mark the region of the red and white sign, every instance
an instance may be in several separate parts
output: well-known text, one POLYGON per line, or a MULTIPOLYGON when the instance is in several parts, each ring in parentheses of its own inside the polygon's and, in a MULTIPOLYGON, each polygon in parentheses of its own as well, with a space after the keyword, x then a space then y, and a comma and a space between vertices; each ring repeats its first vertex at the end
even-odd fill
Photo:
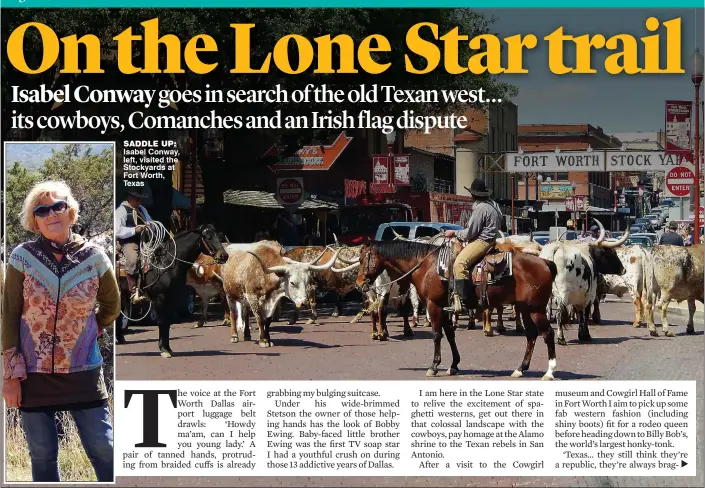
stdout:
POLYGON ((568 197, 565 199, 566 209, 569 211, 575 211, 576 209, 580 210, 584 210, 585 202, 585 196, 577 196, 575 197, 568 197))
POLYGON ((691 133, 692 109, 692 101, 674 101, 670 100, 665 102, 666 149, 665 153, 669 155, 673 154, 693 164, 693 155, 691 133))
POLYGON ((410 159, 410 156, 405 154, 403 155, 399 154, 394 156, 394 182, 395 186, 410 186, 410 167, 409 163, 410 159))
POLYGON ((303 178, 299 177, 294 177, 290 178, 281 178, 277 179, 277 188, 276 197, 279 203, 283 205, 297 205, 303 203, 304 197, 303 178))
POLYGON ((667 190, 671 195, 678 197, 689 196, 691 185, 695 185, 695 180, 693 172, 687 167, 681 166, 673 168, 667 173, 665 182, 667 190))
POLYGON ((385 155, 375 155, 372 157, 373 175, 373 184, 377 185, 388 184, 393 184, 390 180, 390 164, 389 157, 385 155))

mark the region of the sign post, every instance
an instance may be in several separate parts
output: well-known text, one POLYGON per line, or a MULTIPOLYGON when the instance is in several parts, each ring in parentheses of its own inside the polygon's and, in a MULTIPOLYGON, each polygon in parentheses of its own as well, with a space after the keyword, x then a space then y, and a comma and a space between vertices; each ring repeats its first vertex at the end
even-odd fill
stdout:
POLYGON ((290 177, 286 178, 277 178, 277 185, 276 198, 279 203, 284 206, 293 206, 300 205, 304 200, 304 195, 303 178, 299 177, 290 177))
POLYGON ((695 178, 693 173, 690 168, 684 166, 672 168, 666 175, 666 187, 671 196, 684 197, 690 194, 691 185, 695 185, 695 178))

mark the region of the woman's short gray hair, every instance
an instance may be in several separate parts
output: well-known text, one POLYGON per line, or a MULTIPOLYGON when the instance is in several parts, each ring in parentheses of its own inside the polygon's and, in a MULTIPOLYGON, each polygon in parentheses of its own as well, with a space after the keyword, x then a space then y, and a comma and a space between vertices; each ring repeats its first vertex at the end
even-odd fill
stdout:
POLYGON ((34 233, 39 233, 34 214, 34 209, 40 202, 43 198, 50 196, 56 199, 61 199, 66 201, 68 205, 68 210, 71 226, 77 222, 79 215, 79 205, 67 184, 62 181, 56 181, 50 180, 38 183, 31 189, 24 201, 20 215, 22 227, 27 230, 34 233))

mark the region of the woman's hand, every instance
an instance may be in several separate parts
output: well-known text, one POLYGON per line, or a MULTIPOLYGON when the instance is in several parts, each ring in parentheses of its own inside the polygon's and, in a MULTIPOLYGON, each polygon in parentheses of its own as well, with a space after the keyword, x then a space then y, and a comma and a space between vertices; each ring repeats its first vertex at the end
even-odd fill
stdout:
POLYGON ((21 405, 21 387, 19 378, 12 378, 10 379, 3 379, 3 385, 2 394, 8 408, 19 408, 21 405))
POLYGON ((457 232, 454 230, 446 230, 444 234, 446 238, 451 238, 455 237, 457 232))

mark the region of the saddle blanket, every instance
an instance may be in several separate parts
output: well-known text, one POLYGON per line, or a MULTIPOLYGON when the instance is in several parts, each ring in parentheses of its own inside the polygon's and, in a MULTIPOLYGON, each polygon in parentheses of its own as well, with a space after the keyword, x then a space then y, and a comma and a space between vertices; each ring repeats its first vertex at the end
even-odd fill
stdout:
POLYGON ((437 264, 437 272, 443 281, 451 279, 453 260, 454 262, 453 249, 449 241, 442 245, 438 255, 437 264))

